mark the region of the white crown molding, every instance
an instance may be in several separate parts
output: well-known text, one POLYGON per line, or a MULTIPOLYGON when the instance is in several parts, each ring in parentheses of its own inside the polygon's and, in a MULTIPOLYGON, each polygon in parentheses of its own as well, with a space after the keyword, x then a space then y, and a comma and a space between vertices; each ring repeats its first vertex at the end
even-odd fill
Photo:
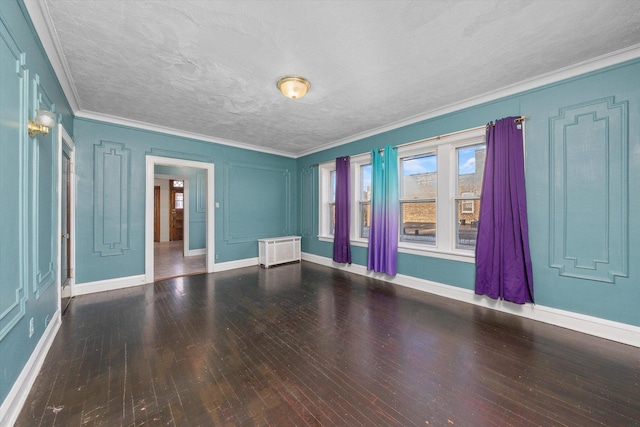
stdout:
POLYGON ((75 113, 77 118, 81 118, 103 122, 145 130, 186 138, 223 145, 254 151, 286 157, 295 158, 294 154, 287 152, 275 150, 235 141, 217 138, 213 138, 209 136, 196 133, 188 132, 138 121, 123 118, 84 110, 75 113))
POLYGON ((245 143, 192 133, 122 118, 88 111, 82 109, 78 94, 61 47, 44 0, 23 0, 35 28, 74 114, 78 117, 138 128, 183 137, 292 158, 298 158, 322 151, 439 116, 553 83, 635 59, 640 57, 640 44, 635 45, 569 66, 474 97, 411 117, 375 128, 310 149, 297 153, 274 150, 245 143))
POLYGON ((55 29, 52 23, 48 9, 44 0, 23 0, 35 29, 45 50, 47 56, 62 87, 64 93, 74 114, 81 109, 80 102, 76 87, 71 75, 68 65, 58 38, 55 33, 55 29))
POLYGON ((406 287, 452 299, 542 322, 633 346, 640 347, 640 327, 595 317, 535 304, 527 304, 519 305, 500 300, 493 300, 489 298, 477 295, 471 290, 457 287, 401 274, 391 277, 381 273, 376 273, 367 270, 365 266, 354 264, 349 265, 336 263, 332 259, 308 253, 302 252, 302 260, 364 276, 370 277, 406 287))
MULTIPOLYGON (((426 120, 516 94, 575 77, 635 59, 640 58, 640 43, 627 48, 619 50, 569 66, 489 92, 466 100, 445 106, 431 111, 382 126, 335 141, 297 154, 298 158, 373 136, 426 120)), ((478 123, 477 125, 484 125, 484 123, 478 123)))

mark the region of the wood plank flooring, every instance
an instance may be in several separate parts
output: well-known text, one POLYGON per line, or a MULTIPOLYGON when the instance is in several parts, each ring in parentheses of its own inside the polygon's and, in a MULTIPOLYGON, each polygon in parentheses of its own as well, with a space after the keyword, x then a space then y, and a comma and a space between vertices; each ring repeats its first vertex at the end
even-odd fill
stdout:
POLYGON ((305 262, 266 269, 256 267, 163 280, 146 286, 77 297, 63 319, 63 323, 16 424, 20 426, 385 426, 627 426, 640 425, 640 349, 305 262))
POLYGON ((183 241, 171 241, 169 242, 154 242, 154 275, 156 282, 157 280, 206 272, 206 262, 205 255, 199 255, 184 257, 183 241))

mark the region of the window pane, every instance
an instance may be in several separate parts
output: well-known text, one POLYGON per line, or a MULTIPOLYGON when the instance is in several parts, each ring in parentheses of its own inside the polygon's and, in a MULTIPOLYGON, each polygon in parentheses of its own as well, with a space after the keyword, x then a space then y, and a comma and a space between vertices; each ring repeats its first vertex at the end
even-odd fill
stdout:
POLYGON ((477 231, 477 227, 479 215, 479 198, 481 195, 483 174, 484 170, 486 154, 486 145, 480 144, 476 145, 463 147, 457 149, 458 168, 457 179, 457 195, 464 200, 456 200, 456 248, 463 249, 474 249, 476 245, 477 231))
POLYGON ((174 188, 183 188, 184 186, 184 181, 180 180, 173 180, 172 183, 174 188))
POLYGON ((335 202, 336 192, 336 172, 335 170, 330 172, 330 181, 331 189, 330 198, 330 202, 334 203, 335 202))
POLYGON ((370 220, 370 214, 371 214, 370 210, 371 206, 370 203, 360 203, 360 222, 361 226, 360 233, 360 237, 365 238, 369 238, 370 220))
POLYGON ((436 154, 430 153, 423 155, 405 158, 401 159, 401 171, 402 175, 401 196, 402 199, 415 199, 422 198, 435 199, 437 192, 437 158, 436 154))
POLYGON ((400 241, 411 242, 415 242, 431 244, 435 244, 436 240, 436 201, 430 202, 405 202, 401 203, 401 208, 402 222, 400 236, 400 241))
POLYGON ((456 247, 460 249, 474 249, 476 245, 477 233, 477 228, 479 216, 479 208, 480 200, 476 199, 477 200, 458 200, 456 224, 457 224, 456 239, 456 247))
POLYGON ((481 145, 468 146, 457 149, 458 167, 458 196, 467 197, 480 197, 486 153, 486 146, 483 144, 481 145))
POLYGON ((329 234, 334 236, 335 232, 335 203, 333 202, 334 203, 329 203, 329 210, 330 214, 329 217, 330 221, 329 228, 329 234))
POLYGON ((360 176, 361 180, 360 199, 362 201, 371 201, 371 174, 372 168, 371 164, 361 166, 361 172, 360 176))

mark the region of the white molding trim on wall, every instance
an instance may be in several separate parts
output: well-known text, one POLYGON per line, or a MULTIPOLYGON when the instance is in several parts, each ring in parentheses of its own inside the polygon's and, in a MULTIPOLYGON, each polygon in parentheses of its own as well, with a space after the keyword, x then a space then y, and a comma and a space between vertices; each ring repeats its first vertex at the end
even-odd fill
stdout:
POLYGON ((0 407, 0 425, 5 426, 10 426, 14 424, 39 373, 48 352, 61 325, 61 313, 59 308, 54 314, 51 321, 46 328, 43 334, 31 355, 11 389, 0 407))
POLYGON ((78 93, 60 44, 58 38, 54 36, 55 30, 45 0, 24 0, 24 3, 36 31, 44 48, 46 54, 62 87, 64 93, 74 113, 81 109, 78 93))
POLYGON ((144 274, 140 275, 97 281, 81 283, 80 284, 76 283, 74 291, 76 296, 90 294, 94 293, 144 285, 146 283, 144 274))
POLYGON ((206 248, 203 248, 199 249, 190 249, 188 250, 186 255, 184 256, 191 256, 206 255, 206 248))
POLYGON ((249 267, 258 265, 259 261, 258 257, 250 258, 219 263, 216 263, 214 267, 214 272, 220 272, 235 269, 249 267))
POLYGON ((69 68, 54 30, 45 0, 24 0, 25 6, 50 62, 74 113, 78 117, 138 128, 183 137, 190 138, 255 151, 295 158, 298 158, 374 135, 462 109, 488 102, 507 96, 546 85, 635 59, 640 57, 640 43, 575 64, 465 100, 408 118, 322 145, 313 149, 294 154, 270 149, 246 143, 207 136, 103 114, 85 110, 81 107, 75 83, 73 82, 69 68))
POLYGON ((541 87, 626 62, 640 57, 640 43, 632 46, 556 70, 489 92, 411 117, 382 126, 310 149, 297 154, 298 158, 356 141, 426 120, 496 100, 505 97, 541 87))
POLYGON ((368 271, 365 266, 354 264, 348 265, 335 263, 332 259, 308 253, 302 253, 302 259, 311 262, 364 276, 370 277, 425 292, 480 306, 542 322, 599 337, 640 348, 640 327, 630 325, 550 307, 529 304, 519 305, 499 300, 498 301, 477 295, 471 290, 399 274, 394 277, 368 271))

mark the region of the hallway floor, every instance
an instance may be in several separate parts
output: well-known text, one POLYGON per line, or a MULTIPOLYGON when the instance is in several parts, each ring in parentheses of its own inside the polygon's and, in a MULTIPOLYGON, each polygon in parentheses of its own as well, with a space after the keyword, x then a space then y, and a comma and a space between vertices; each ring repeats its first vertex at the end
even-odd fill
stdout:
POLYGON ((206 255, 198 255, 186 257, 183 256, 183 241, 173 241, 169 242, 154 242, 154 279, 157 280, 206 272, 206 255))

